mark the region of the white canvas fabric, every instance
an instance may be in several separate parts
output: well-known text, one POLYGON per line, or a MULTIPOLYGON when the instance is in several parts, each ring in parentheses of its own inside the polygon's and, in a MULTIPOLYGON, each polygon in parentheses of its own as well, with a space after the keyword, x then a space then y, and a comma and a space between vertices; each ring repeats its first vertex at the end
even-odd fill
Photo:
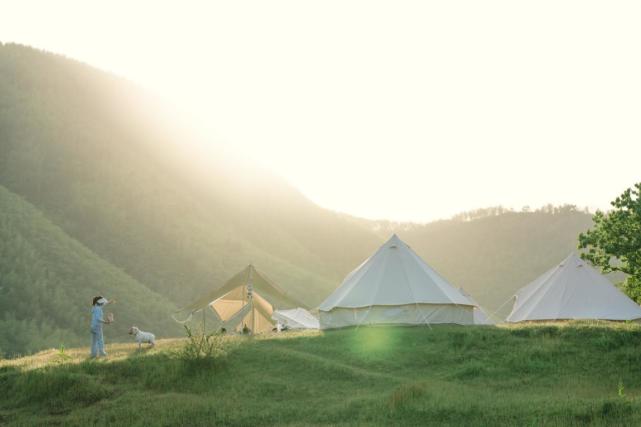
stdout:
POLYGON ((438 324, 456 324, 469 325, 474 324, 474 307, 470 306, 446 304, 413 304, 409 305, 379 306, 356 308, 335 308, 327 312, 319 311, 321 329, 341 328, 358 325, 415 325, 438 324))
POLYGON ((319 320, 308 311, 302 308, 294 308, 296 309, 284 310, 275 310, 271 316, 273 320, 290 329, 320 329, 319 320))
POLYGON ((516 293, 513 309, 506 321, 511 322, 546 320, 596 319, 611 320, 632 320, 641 318, 641 307, 613 285, 610 281, 573 253, 557 266, 548 271, 516 293))
POLYGON ((369 258, 346 277, 341 285, 319 306, 320 316, 320 324, 322 329, 364 324, 384 323, 399 324, 453 323, 472 324, 474 303, 452 286, 417 255, 398 236, 394 235, 369 258))

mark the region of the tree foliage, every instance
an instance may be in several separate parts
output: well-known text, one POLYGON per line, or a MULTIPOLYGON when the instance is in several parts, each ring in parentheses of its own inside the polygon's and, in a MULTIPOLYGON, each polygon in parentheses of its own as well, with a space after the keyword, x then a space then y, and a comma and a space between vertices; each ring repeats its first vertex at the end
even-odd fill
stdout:
POLYGON ((628 275, 623 284, 624 291, 637 302, 641 302, 641 183, 638 183, 626 190, 611 203, 613 209, 608 212, 597 211, 593 217, 594 227, 579 236, 579 247, 588 250, 581 256, 601 268, 604 273, 621 272, 628 275))

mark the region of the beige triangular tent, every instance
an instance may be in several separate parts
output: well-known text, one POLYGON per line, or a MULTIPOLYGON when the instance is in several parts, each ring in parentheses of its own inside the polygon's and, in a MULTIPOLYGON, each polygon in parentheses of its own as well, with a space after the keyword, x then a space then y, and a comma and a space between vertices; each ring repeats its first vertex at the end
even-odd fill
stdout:
POLYGON ((610 281, 573 253, 563 261, 528 285, 518 291, 514 297, 514 306, 506 321, 510 322, 582 319, 626 320, 641 319, 641 307, 613 285, 610 281))
POLYGON ((474 324, 473 313, 475 304, 450 284, 416 254, 398 236, 394 235, 364 262, 345 278, 343 282, 319 307, 320 325, 322 329, 368 324, 422 324, 441 323, 474 324))
POLYGON ((194 313, 208 307, 217 320, 216 328, 225 328, 229 332, 234 330, 239 331, 246 329, 253 333, 259 333, 271 331, 274 326, 272 318, 273 310, 298 307, 303 305, 291 297, 251 264, 235 275, 222 286, 206 294, 191 304, 183 308, 180 312, 194 313))

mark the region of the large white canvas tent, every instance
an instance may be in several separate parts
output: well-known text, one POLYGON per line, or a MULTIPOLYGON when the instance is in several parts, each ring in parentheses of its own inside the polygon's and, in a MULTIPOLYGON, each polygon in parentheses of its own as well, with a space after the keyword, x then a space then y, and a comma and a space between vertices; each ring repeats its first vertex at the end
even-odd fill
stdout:
POLYGON ((406 324, 411 325, 439 323, 474 324, 474 304, 430 267, 397 236, 395 234, 369 258, 347 276, 339 287, 319 306, 320 322, 321 329, 326 329, 367 324, 406 324))
POLYGON ((187 312, 191 314, 208 308, 213 315, 215 324, 209 327, 223 328, 229 332, 247 329, 252 333, 261 333, 271 331, 275 325, 272 315, 275 310, 298 307, 302 305, 291 297, 252 265, 248 265, 247 267, 235 275, 222 286, 203 296, 188 306, 183 308, 180 312, 187 312))
POLYGON ((515 296, 513 310, 506 320, 510 322, 583 319, 632 320, 641 318, 641 307, 614 286, 610 281, 573 253, 559 264, 517 292, 515 296))

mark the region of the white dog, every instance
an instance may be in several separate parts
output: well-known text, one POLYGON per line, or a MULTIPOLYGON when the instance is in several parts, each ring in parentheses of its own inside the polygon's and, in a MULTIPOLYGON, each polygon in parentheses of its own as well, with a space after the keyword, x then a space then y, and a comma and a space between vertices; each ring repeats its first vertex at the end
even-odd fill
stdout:
POLYGON ((155 345, 155 335, 149 332, 144 332, 139 330, 136 326, 132 326, 129 331, 129 335, 134 335, 135 340, 139 345, 139 350, 143 343, 149 343, 153 348, 155 345))

